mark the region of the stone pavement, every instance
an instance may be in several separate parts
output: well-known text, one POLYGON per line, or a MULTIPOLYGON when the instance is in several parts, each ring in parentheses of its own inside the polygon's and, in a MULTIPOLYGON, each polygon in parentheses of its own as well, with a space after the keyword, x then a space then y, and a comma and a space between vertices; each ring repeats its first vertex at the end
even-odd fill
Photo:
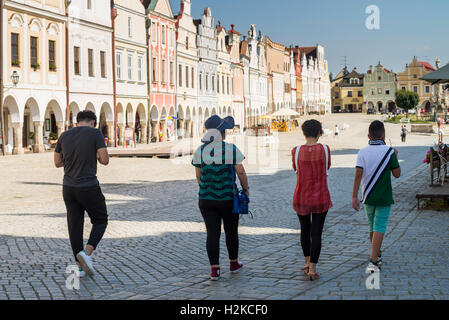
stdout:
MULTIPOLYGON (((329 212, 325 226, 322 251, 318 269, 322 276, 318 281, 311 282, 301 272, 303 259, 299 243, 299 222, 291 207, 291 199, 295 184, 295 176, 290 167, 290 148, 301 141, 298 132, 280 135, 279 162, 274 172, 261 173, 255 165, 247 164, 251 189, 252 208, 255 212, 254 219, 242 218, 240 230, 240 259, 246 265, 240 274, 232 275, 226 270, 228 263, 223 236, 221 247, 222 279, 216 283, 208 280, 209 267, 205 250, 205 229, 197 205, 197 189, 192 168, 189 164, 174 165, 170 160, 152 159, 112 159, 110 166, 99 169, 99 176, 107 201, 110 218, 108 230, 95 255, 94 261, 98 272, 94 278, 81 278, 79 291, 66 289, 66 267, 73 262, 66 227, 65 209, 61 195, 62 171, 51 167, 52 154, 0 158, 0 176, 5 177, 0 189, 0 299, 419 299, 449 299, 449 251, 449 217, 447 212, 421 211, 416 210, 415 191, 427 184, 427 166, 420 163, 432 138, 410 136, 407 144, 399 149, 404 176, 394 182, 396 204, 393 208, 384 244, 384 267, 380 276, 380 290, 366 290, 364 269, 369 256, 368 227, 363 212, 355 212, 349 207, 356 151, 366 143, 366 138, 357 139, 366 129, 367 118, 346 120, 352 127, 351 132, 342 132, 341 140, 323 139, 334 151, 329 181, 334 207, 329 212)), ((341 118, 327 119, 330 127, 341 118)), ((397 144, 398 137, 393 134, 392 143, 397 144)), ((86 235, 90 225, 86 219, 86 235)))

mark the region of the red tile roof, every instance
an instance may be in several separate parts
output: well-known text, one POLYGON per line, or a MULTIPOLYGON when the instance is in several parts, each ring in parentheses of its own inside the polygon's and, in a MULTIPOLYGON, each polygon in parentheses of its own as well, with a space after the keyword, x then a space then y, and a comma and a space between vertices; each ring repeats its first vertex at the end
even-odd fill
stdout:
POLYGON ((237 30, 234 29, 235 25, 233 24, 231 24, 231 30, 228 31, 228 34, 235 34, 239 36, 241 36, 241 32, 240 34, 237 30))
POLYGON ((435 70, 430 63, 426 62, 424 62, 418 61, 418 63, 422 65, 426 71, 435 71, 435 70))

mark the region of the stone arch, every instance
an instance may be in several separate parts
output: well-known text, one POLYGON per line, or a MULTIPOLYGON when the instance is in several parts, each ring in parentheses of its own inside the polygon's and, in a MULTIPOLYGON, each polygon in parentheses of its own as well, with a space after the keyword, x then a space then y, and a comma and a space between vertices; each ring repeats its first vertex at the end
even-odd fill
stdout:
POLYGON ((22 132, 20 127, 20 123, 22 118, 18 104, 16 98, 12 95, 8 95, 4 100, 4 112, 5 116, 3 120, 4 129, 5 137, 4 136, 5 145, 9 145, 13 150, 6 150, 15 154, 19 153, 23 153, 21 137, 22 132))
POLYGON ((386 102, 388 103, 386 104, 388 109, 388 112, 394 112, 396 108, 396 103, 394 101, 390 100, 386 102))
POLYGON ((49 24, 47 28, 47 32, 48 30, 49 35, 56 36, 59 34, 59 28, 57 24, 53 22, 49 23, 49 24))
POLYGON ((150 142, 155 142, 159 141, 159 132, 160 128, 159 121, 160 116, 158 107, 154 104, 150 109, 150 114, 151 138, 150 142))
POLYGON ((217 108, 213 107, 211 112, 211 116, 214 115, 216 115, 217 114, 216 109, 217 108))
POLYGON ((131 104, 132 103, 128 103, 126 107, 125 118, 125 122, 126 126, 133 126, 134 124, 134 115, 133 108, 131 104))
POLYGON ((38 102, 37 101, 34 97, 29 97, 26 102, 25 105, 25 107, 24 114, 27 109, 30 111, 30 115, 32 119, 32 121, 40 121, 41 117, 41 113, 38 102))
POLYGON ((47 105, 44 114, 44 119, 45 119, 43 136, 46 138, 51 140, 52 138, 59 137, 62 132, 63 132, 64 128, 64 114, 61 107, 57 101, 53 99, 47 105))
POLYGON ((141 143, 146 141, 147 133, 147 118, 145 108, 143 104, 139 102, 135 115, 135 121, 136 139, 138 143, 141 143))
POLYGON ((111 105, 107 102, 104 102, 101 107, 100 110, 100 114, 98 122, 98 129, 100 129, 104 137, 107 138, 108 145, 112 145, 111 144, 114 139, 114 117, 111 105))
POLYGON ((24 22, 23 18, 20 14, 16 13, 13 13, 8 21, 12 27, 19 28, 23 26, 24 22))
POLYGON ((69 127, 73 127, 77 122, 77 114, 81 111, 79 106, 76 102, 72 101, 69 105, 69 116, 68 123, 69 127))
POLYGON ((164 105, 161 110, 160 119, 160 121, 164 121, 167 120, 168 116, 167 111, 167 109, 164 105))
POLYGON ((85 106, 84 110, 88 110, 94 112, 96 115, 96 111, 94 106, 92 102, 88 102, 86 105, 86 108, 85 106))
POLYGON ((376 104, 376 110, 379 112, 381 112, 384 107, 384 103, 382 101, 378 101, 376 104))
POLYGON ((117 106, 117 123, 120 125, 124 125, 125 123, 125 118, 123 105, 120 103, 118 103, 117 106))
POLYGON ((232 116, 232 110, 230 106, 229 106, 227 110, 227 116, 232 116))
POLYGON ((40 32, 43 28, 42 22, 39 19, 35 18, 34 18, 30 21, 29 26, 29 27, 32 32, 36 32, 36 33, 40 32))
POLYGON ((159 113, 158 109, 156 105, 153 105, 150 110, 150 117, 151 121, 159 121, 159 113))

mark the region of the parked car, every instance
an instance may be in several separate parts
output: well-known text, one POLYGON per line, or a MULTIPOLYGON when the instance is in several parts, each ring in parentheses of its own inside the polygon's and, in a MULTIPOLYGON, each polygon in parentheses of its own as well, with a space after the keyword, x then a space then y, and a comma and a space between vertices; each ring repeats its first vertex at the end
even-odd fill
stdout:
POLYGON ((368 108, 367 110, 367 114, 375 114, 375 109, 373 108, 368 108))
POLYGON ((416 114, 416 110, 414 109, 410 109, 408 112, 408 114, 416 114))

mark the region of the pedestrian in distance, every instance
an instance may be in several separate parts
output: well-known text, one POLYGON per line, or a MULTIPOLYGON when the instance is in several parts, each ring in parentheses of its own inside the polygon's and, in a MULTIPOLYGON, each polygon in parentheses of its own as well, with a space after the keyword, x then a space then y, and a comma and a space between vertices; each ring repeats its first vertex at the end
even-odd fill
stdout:
POLYGON ((92 277, 95 273, 92 260, 92 255, 104 235, 108 222, 108 217, 106 203, 97 178, 97 161, 103 165, 108 165, 109 157, 104 137, 100 130, 96 128, 97 117, 91 110, 78 112, 77 119, 77 126, 69 131, 63 132, 58 140, 54 154, 54 163, 57 168, 64 167, 63 192, 63 198, 66 206, 69 237, 73 253, 79 269, 78 276, 85 276, 86 273, 92 277), (93 226, 87 244, 84 249, 83 232, 85 211, 88 215, 93 226))
POLYGON ((334 132, 334 136, 337 137, 338 137, 339 133, 339 129, 337 123, 335 126, 334 132))
POLYGON ((313 119, 305 121, 302 125, 302 130, 306 140, 305 144, 292 149, 292 156, 293 170, 295 170, 297 175, 297 183, 293 199, 293 207, 299 219, 301 231, 300 241, 305 260, 305 266, 301 269, 312 281, 318 279, 320 276, 316 269, 321 250, 322 233, 325 220, 328 210, 332 207, 332 203, 327 182, 327 174, 331 164, 331 158, 329 146, 318 143, 318 141, 323 134, 322 124, 318 121, 313 119))
POLYGON ((240 271, 243 266, 238 260, 239 241, 238 234, 239 214, 233 213, 233 202, 234 192, 237 188, 235 182, 235 173, 237 174, 244 192, 249 196, 249 187, 246 173, 242 163, 245 157, 235 145, 225 142, 226 130, 234 129, 234 118, 229 116, 223 119, 215 114, 205 121, 206 132, 202 140, 203 144, 194 152, 192 163, 195 168, 197 182, 199 186, 199 207, 205 223, 207 232, 206 248, 211 267, 210 280, 216 280, 220 279, 219 249, 222 221, 223 221, 230 264, 230 272, 235 273, 240 271))
POLYGON ((443 143, 443 138, 444 134, 442 126, 440 121, 437 122, 438 130, 438 143, 443 143))
POLYGON ((381 271, 382 260, 381 247, 388 222, 392 204, 394 204, 391 180, 391 175, 398 179, 401 174, 401 169, 397 158, 398 150, 385 144, 385 129, 384 124, 380 121, 376 120, 371 123, 369 127, 369 146, 362 149, 358 153, 353 187, 352 200, 352 208, 359 212, 360 208, 360 202, 358 196, 360 185, 362 185, 362 202, 364 206, 369 226, 369 237, 371 245, 371 253, 369 262, 365 273, 372 273, 381 271))
POLYGON ((405 125, 402 125, 401 128, 401 141, 405 143, 406 141, 407 130, 405 125))

